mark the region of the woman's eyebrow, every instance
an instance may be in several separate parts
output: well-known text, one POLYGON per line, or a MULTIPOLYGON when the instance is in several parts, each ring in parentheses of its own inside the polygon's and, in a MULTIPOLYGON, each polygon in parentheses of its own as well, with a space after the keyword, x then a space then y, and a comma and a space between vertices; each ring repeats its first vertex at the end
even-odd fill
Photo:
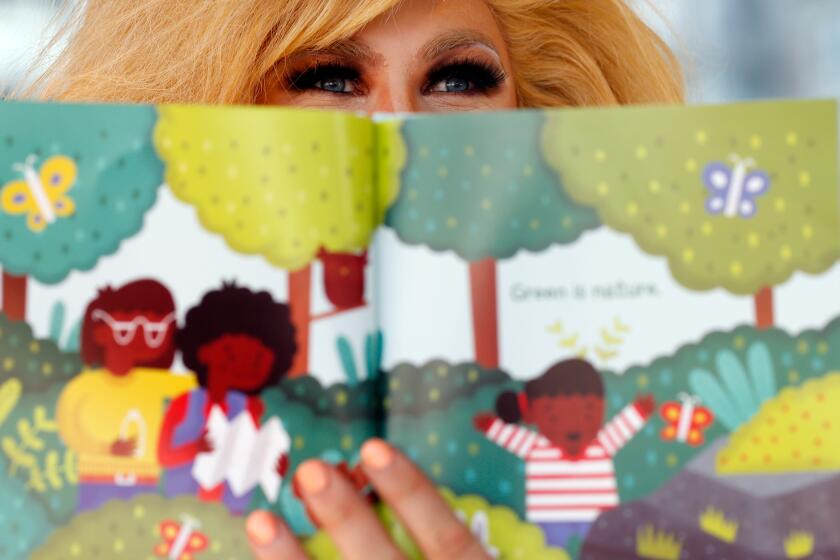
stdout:
POLYGON ((313 49, 301 51, 292 56, 295 58, 299 58, 315 56, 322 56, 351 59, 365 63, 376 64, 382 62, 383 56, 375 52, 366 44, 357 40, 351 39, 346 39, 339 41, 321 49, 313 49))
POLYGON ((491 39, 485 35, 477 31, 471 30, 455 30, 443 34, 425 44, 419 51, 420 57, 428 61, 431 61, 448 51, 466 47, 479 46, 487 48, 491 51, 498 57, 500 56, 498 50, 491 39))

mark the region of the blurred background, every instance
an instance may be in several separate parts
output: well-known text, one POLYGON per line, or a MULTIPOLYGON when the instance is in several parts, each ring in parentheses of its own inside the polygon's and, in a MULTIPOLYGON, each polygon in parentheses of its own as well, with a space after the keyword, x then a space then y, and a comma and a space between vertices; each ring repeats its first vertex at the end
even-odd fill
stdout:
MULTIPOLYGON (((840 90, 840 0, 637 0, 639 8, 678 53, 686 69, 690 101, 705 103, 761 98, 838 96, 840 90)), ((33 56, 38 50, 60 5, 74 0, 0 0, 0 93, 7 92, 20 81, 33 56)))

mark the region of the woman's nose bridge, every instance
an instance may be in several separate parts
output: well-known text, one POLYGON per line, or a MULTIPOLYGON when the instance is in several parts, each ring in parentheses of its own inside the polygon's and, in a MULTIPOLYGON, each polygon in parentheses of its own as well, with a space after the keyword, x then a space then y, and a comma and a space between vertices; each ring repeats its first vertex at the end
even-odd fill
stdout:
POLYGON ((409 85, 403 81, 398 79, 390 79, 382 82, 379 86, 374 88, 371 97, 371 102, 370 112, 399 113, 405 113, 416 112, 418 109, 417 102, 409 85))

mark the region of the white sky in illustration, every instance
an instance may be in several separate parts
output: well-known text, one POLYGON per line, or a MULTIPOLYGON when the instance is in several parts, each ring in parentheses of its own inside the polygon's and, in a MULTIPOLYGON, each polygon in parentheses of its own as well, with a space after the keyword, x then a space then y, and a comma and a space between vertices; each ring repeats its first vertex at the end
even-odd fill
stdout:
MULTIPOLYGON (((589 359, 600 366, 619 371, 672 354, 682 345, 699 341, 706 333, 754 323, 752 298, 735 297, 720 289, 701 293, 687 290, 671 279, 665 260, 642 253, 630 237, 603 228, 587 233, 572 246, 558 246, 537 254, 523 252, 497 264, 501 367, 515 377, 532 378, 557 360, 570 357, 585 348, 589 359), (645 296, 604 299, 603 294, 610 288, 627 291, 641 287, 645 296), (567 296, 544 299, 522 296, 536 289, 566 292, 567 296), (617 336, 625 342, 611 346, 604 341, 603 330, 610 339, 617 336), (630 327, 630 333, 616 332, 616 319, 630 327), (582 288, 588 296, 582 301, 572 296, 582 288), (546 328, 562 326, 562 331, 553 333, 546 328), (606 353, 599 357, 595 350, 597 346, 606 353)), ((336 350, 336 337, 343 335, 350 339, 360 377, 365 375, 364 340, 378 319, 385 333, 385 368, 405 361, 417 365, 439 357, 455 363, 473 360, 472 325, 466 264, 453 254, 402 244, 391 230, 379 229, 371 261, 379 263, 376 280, 368 266, 368 301, 377 300, 377 310, 372 306, 313 323, 310 337, 310 368, 325 385, 347 379, 336 350)), ((168 189, 162 187, 157 204, 147 213, 145 232, 124 242, 117 254, 102 258, 91 272, 73 272, 58 286, 46 286, 29 279, 28 318, 40 338, 48 335, 50 310, 57 300, 66 303, 68 322, 77 320, 99 287, 151 276, 164 281, 175 294, 180 321, 204 293, 234 278, 254 290, 267 290, 279 301, 287 301, 287 273, 269 265, 261 256, 244 256, 230 250, 220 236, 209 234, 199 225, 193 208, 176 200, 168 189)), ((809 328, 820 328, 840 314, 840 264, 823 276, 795 275, 791 281, 775 290, 777 325, 793 333, 809 328)), ((313 266, 312 314, 322 313, 331 309, 323 292, 321 266, 313 266)))

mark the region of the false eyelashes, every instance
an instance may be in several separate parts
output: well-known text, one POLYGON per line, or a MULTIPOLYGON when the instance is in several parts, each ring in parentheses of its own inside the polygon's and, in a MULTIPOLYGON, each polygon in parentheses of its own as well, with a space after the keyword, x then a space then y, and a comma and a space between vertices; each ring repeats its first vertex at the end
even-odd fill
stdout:
POLYGON ((460 93, 465 94, 487 93, 499 87, 507 77, 505 71, 500 67, 475 58, 462 58, 444 62, 433 68, 429 73, 424 91, 430 91, 433 86, 441 82, 456 79, 464 80, 472 84, 472 89, 460 93))
POLYGON ((296 72, 289 74, 286 79, 287 88, 292 90, 301 91, 305 91, 313 89, 323 89, 317 87, 318 83, 330 80, 339 80, 357 83, 361 81, 361 73, 354 67, 349 65, 333 62, 323 64, 315 64, 296 72))
MULTIPOLYGON (((495 90, 508 78, 503 68, 496 65, 474 58, 465 57, 446 60, 438 64, 428 71, 421 90, 424 95, 434 94, 451 95, 458 94, 463 95, 486 94, 495 90), (439 84, 451 80, 459 80, 469 85, 468 89, 452 92, 433 89, 439 84)), ((284 79, 285 89, 298 92, 315 91, 336 95, 351 95, 364 93, 362 71, 354 65, 338 61, 329 61, 322 63, 314 63, 297 70, 288 71, 284 79), (351 91, 340 91, 346 88, 328 88, 323 85, 328 82, 352 85, 351 91)))

